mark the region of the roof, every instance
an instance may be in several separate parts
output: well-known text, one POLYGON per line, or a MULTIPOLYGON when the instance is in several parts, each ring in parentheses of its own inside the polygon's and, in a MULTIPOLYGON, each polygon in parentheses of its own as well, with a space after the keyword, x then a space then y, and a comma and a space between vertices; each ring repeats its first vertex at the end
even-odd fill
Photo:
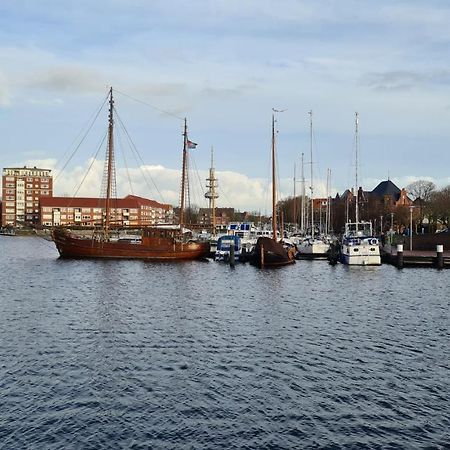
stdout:
MULTIPOLYGON (((41 207, 65 207, 88 208, 100 208, 104 206, 105 198, 73 197, 40 197, 40 203, 41 207)), ((162 204, 152 200, 132 195, 129 195, 122 199, 111 199, 111 208, 138 208, 144 205, 168 210, 172 207, 167 204, 162 204)))
POLYGON ((351 197, 353 196, 353 192, 351 190, 347 189, 343 192, 343 194, 338 197, 341 198, 346 198, 350 196, 351 197))
POLYGON ((371 193, 379 196, 380 197, 390 196, 397 201, 400 196, 401 191, 391 180, 387 180, 382 182, 381 182, 373 189, 371 193))
POLYGON ((40 168, 35 166, 31 167, 26 166, 22 166, 20 167, 4 167, 3 170, 19 170, 23 169, 32 170, 41 170, 50 171, 53 169, 40 168))

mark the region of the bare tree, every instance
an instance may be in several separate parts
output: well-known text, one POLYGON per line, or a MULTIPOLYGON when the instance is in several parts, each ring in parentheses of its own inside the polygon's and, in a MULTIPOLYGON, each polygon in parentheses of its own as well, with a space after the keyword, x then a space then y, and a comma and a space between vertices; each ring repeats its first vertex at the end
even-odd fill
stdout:
POLYGON ((429 201, 432 193, 436 190, 436 186, 433 182, 424 180, 418 180, 405 187, 411 197, 415 200, 419 199, 424 202, 429 201))
POLYGON ((425 180, 418 180, 406 186, 406 189, 415 202, 415 204, 419 206, 418 217, 420 223, 422 224, 426 213, 427 207, 436 192, 436 186, 433 182, 425 180))
POLYGON ((440 223, 446 227, 449 227, 450 223, 450 185, 442 189, 432 193, 428 208, 430 212, 430 216, 437 222, 440 223))

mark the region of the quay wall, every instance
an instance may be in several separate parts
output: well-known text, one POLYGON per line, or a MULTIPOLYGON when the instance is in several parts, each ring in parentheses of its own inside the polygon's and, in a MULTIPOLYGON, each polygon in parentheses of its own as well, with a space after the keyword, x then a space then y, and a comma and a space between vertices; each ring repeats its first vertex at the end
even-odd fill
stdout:
MULTIPOLYGON (((412 246, 413 250, 424 251, 436 251, 436 245, 444 245, 444 251, 450 250, 450 233, 438 233, 434 234, 412 235, 412 246)), ((406 236, 396 236, 394 240, 394 244, 403 244, 405 250, 409 250, 410 241, 410 237, 406 236)))

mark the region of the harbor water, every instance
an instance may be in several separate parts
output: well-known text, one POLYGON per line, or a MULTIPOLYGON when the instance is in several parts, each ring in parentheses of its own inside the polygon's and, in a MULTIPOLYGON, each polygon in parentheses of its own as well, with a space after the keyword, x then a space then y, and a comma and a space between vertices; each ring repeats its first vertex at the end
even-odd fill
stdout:
POLYGON ((366 448, 381 449, 450 448, 450 345, 449 332, 450 272, 431 269, 398 270, 392 266, 370 267, 329 266, 325 261, 303 261, 275 270, 260 270, 247 264, 230 268, 227 264, 200 261, 168 264, 139 261, 60 260, 52 243, 35 237, 0 237, 0 449, 239 449, 366 448))

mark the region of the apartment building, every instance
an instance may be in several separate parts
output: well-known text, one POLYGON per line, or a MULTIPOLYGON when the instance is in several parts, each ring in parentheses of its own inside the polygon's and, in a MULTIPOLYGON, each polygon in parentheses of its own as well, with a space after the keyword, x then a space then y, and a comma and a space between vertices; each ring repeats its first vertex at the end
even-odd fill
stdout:
MULTIPOLYGON (((45 227, 72 225, 84 227, 91 227, 100 225, 103 221, 106 213, 105 208, 105 198, 92 198, 48 197, 41 197, 40 208, 40 224, 45 227)), ((110 206, 110 222, 119 226, 141 227, 155 224, 172 222, 173 218, 173 209, 171 205, 166 204, 162 204, 156 201, 132 195, 129 195, 121 199, 112 199, 110 206)))
POLYGON ((35 225, 39 223, 39 201, 41 197, 48 198, 53 196, 53 181, 50 169, 43 169, 35 167, 31 168, 24 167, 18 168, 4 168, 2 179, 2 206, 1 211, 2 215, 1 222, 2 226, 10 226, 19 227, 25 225, 35 225))

